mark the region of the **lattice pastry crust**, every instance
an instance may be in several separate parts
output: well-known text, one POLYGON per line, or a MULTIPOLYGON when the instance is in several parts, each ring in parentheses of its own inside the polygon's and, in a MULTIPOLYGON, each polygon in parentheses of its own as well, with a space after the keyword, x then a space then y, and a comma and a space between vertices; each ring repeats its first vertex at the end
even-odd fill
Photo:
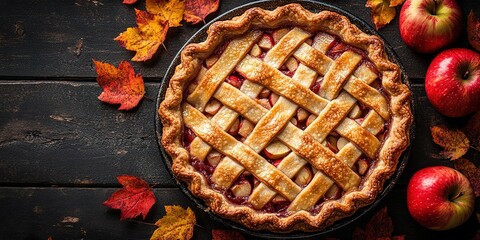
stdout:
POLYGON ((279 232, 285 232, 297 230, 310 231, 320 230, 340 219, 351 215, 359 208, 373 202, 381 191, 384 183, 394 172, 401 154, 409 144, 409 130, 412 120, 410 105, 410 90, 401 81, 401 73, 398 66, 388 60, 383 43, 378 37, 362 32, 345 17, 337 13, 326 11, 311 13, 297 4, 290 4, 271 11, 255 8, 250 9, 240 16, 212 24, 208 31, 208 37, 204 42, 190 44, 181 52, 181 64, 177 66, 159 110, 163 125, 162 144, 173 160, 172 169, 176 176, 187 183, 191 192, 205 201, 213 213, 234 220, 254 230, 264 229, 279 232), (233 203, 224 195, 239 177, 246 174, 253 175, 256 182, 243 205, 233 203), (264 56, 251 56, 264 31, 286 27, 286 31, 264 56), (265 159, 260 152, 274 142, 288 147, 289 151, 278 164, 273 164, 265 159), (203 162, 211 152, 219 153, 221 159, 208 179, 193 166, 192 161, 203 162), (364 51, 364 57, 354 49, 345 51, 333 60, 325 54, 331 48, 332 36, 337 36, 342 42, 364 51), (228 133, 239 117, 253 126, 252 131, 239 140, 228 133), (311 113, 314 119, 302 129, 290 121, 300 108, 311 113), (342 148, 332 151, 325 143, 329 135, 334 133, 347 141, 342 148), (363 176, 352 169, 361 156, 373 160, 368 172, 363 176), (262 105, 257 99, 265 89, 278 95, 278 99, 271 107, 262 105), (264 211, 269 202, 279 198, 289 203, 281 213, 264 211), (357 102, 369 109, 360 122, 350 118, 350 114, 357 102), (300 184, 295 178, 307 165, 314 170, 306 185, 300 184), (299 63, 291 77, 279 70, 291 58, 295 58, 299 63), (319 204, 319 200, 333 187, 341 188, 342 195, 338 199, 326 200, 319 204), (245 78, 241 86, 235 86, 224 81, 235 71, 245 78), (207 70, 203 65, 223 45, 222 53, 207 70), (183 138, 186 127, 197 136, 186 147, 183 138), (220 102, 222 106, 209 114, 204 113, 212 101, 220 102), (311 87, 322 76, 318 92, 311 91, 311 87), (382 84, 377 88, 370 86, 376 80, 382 84), (364 58, 379 72, 374 73, 364 58), (384 138, 377 138, 387 128, 384 138))

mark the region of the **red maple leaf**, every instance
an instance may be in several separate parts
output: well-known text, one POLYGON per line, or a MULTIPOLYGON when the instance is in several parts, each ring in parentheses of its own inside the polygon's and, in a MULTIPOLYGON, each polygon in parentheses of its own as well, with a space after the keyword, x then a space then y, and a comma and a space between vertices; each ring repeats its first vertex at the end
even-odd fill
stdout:
POLYGON ((103 91, 98 98, 102 101, 112 104, 120 104, 119 110, 129 110, 137 106, 140 101, 143 97, 145 93, 144 81, 141 75, 135 73, 133 67, 127 61, 122 61, 119 65, 118 69, 114 66, 108 63, 104 63, 99 61, 93 60, 98 75, 97 80, 98 84, 103 88, 103 91))
POLYGON ((123 3, 126 4, 133 4, 137 2, 137 0, 123 0, 123 3))
POLYGON ((234 230, 228 230, 216 229, 212 229, 212 240, 243 240, 245 239, 243 235, 239 232, 234 230))
POLYGON ((156 200, 155 196, 152 190, 147 183, 143 180, 139 178, 132 176, 126 175, 122 175, 117 177, 118 181, 124 188, 113 193, 111 197, 103 203, 105 205, 111 208, 121 210, 121 220, 135 218, 141 214, 144 220, 156 200))
POLYGON ((193 24, 196 24, 200 22, 200 21, 204 21, 205 17, 211 13, 217 11, 219 4, 219 0, 186 0, 185 5, 184 20, 193 24))

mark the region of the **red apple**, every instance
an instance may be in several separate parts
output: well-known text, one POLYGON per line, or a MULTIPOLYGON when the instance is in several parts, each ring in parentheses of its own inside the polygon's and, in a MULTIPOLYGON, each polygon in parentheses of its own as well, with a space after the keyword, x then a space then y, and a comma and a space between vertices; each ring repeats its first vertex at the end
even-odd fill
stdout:
POLYGON ((287 155, 290 151, 290 149, 285 145, 279 141, 277 140, 273 140, 263 151, 263 152, 267 158, 274 160, 274 159, 278 159, 282 158, 287 155))
POLYGON ((473 212, 475 199, 473 190, 468 180, 464 175, 452 168, 443 166, 434 166, 422 169, 413 175, 409 183, 407 189, 407 203, 408 209, 412 217, 424 227, 434 230, 447 230, 458 226, 465 222, 473 212))
POLYGON ((418 52, 423 53, 432 53, 437 51, 455 41, 459 34, 461 29, 462 14, 459 6, 455 0, 406 0, 400 12, 399 23, 399 28, 401 36, 406 45, 418 52))
POLYGON ((427 96, 432 105, 441 113, 450 117, 460 117, 476 111, 480 110, 480 54, 468 49, 458 48, 454 48, 443 51, 435 57, 427 70, 425 82, 425 87, 427 96))

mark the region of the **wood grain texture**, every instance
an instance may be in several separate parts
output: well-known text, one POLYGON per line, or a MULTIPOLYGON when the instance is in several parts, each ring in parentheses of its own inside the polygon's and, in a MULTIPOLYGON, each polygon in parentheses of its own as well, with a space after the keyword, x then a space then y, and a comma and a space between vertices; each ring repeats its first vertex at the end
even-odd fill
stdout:
POLYGON ((118 106, 102 103, 96 98, 102 90, 96 83, 82 83, 66 81, 58 82, 25 82, 0 83, 0 162, 0 182, 8 184, 20 184, 33 183, 45 185, 107 185, 116 184, 116 176, 122 174, 130 174, 142 177, 150 183, 160 186, 173 186, 173 182, 164 170, 165 168, 160 158, 154 129, 155 97, 159 84, 146 84, 147 99, 142 100, 138 108, 128 112, 116 110, 118 106))
MULTIPOLYGON (((118 64, 121 60, 129 60, 134 53, 122 48, 113 39, 127 28, 136 26, 133 8, 144 9, 144 1, 132 6, 125 5, 118 1, 82 0, 67 1, 59 0, 44 1, 32 0, 19 1, 11 0, 0 1, 0 60, 0 79, 7 77, 24 78, 31 78, 60 77, 64 78, 77 77, 83 78, 96 76, 92 66, 92 59, 118 64)), ((202 27, 202 23, 195 26, 185 23, 180 27, 171 29, 164 44, 167 50, 162 47, 152 61, 145 63, 133 63, 134 69, 139 69, 144 76, 154 81, 158 81, 162 78, 170 63, 178 51, 193 34, 202 27)), ((408 49, 401 39, 398 29, 398 17, 379 32, 396 51, 405 67, 409 76, 414 79, 423 78, 429 63, 433 56, 427 56, 415 53, 408 49)), ((322 2, 350 11, 372 27, 369 9, 364 6, 364 2, 336 1, 328 0, 322 2)), ((207 18, 207 22, 233 8, 251 2, 247 0, 222 1, 218 11, 207 18)), ((459 1, 466 15, 470 9, 480 9, 480 1, 459 1)), ((466 39, 466 32, 464 28, 461 39, 454 46, 468 46, 466 39)))
MULTIPOLYGON (((138 108, 128 112, 116 110, 117 106, 103 103, 96 99, 102 89, 95 83, 82 83, 67 81, 25 81, 21 82, 6 82, 0 83, 0 145, 0 184, 76 185, 80 186, 99 185, 117 186, 116 176, 122 174, 132 174, 143 178, 153 185, 175 187, 161 159, 156 139, 154 126, 155 104, 151 99, 155 99, 159 86, 158 82, 146 84, 147 98, 140 103, 138 108)), ((437 124, 449 124, 455 127, 462 127, 464 122, 443 117, 433 109, 425 96, 423 84, 414 84, 412 88, 415 98, 414 102, 417 108, 415 120, 416 126, 416 137, 412 143, 410 162, 398 184, 406 184, 411 175, 417 170, 426 166, 438 164, 451 165, 450 161, 438 158, 437 154, 441 151, 440 147, 434 144, 430 136, 430 127, 437 124)), ((467 156, 471 159, 479 158, 479 154, 472 149, 467 156)))
MULTIPOLYGON (((101 204, 118 188, 25 188, 3 187, 0 192, 0 213, 3 223, 14 223, 17 228, 9 224, 0 224, 0 239, 46 239, 50 237, 58 239, 148 239, 157 227, 151 225, 165 214, 163 206, 168 205, 179 205, 185 208, 189 207, 195 212, 197 223, 194 229, 194 239, 199 240, 211 239, 211 229, 230 229, 221 223, 214 220, 205 212, 197 207, 179 190, 175 188, 155 188, 154 191, 157 201, 145 219, 138 218, 133 221, 119 221, 120 215, 118 210, 109 209, 101 204)), ((322 236, 322 239, 328 237, 339 239, 350 239, 356 227, 363 228, 370 218, 380 209, 386 206, 395 228, 395 235, 405 234, 406 239, 416 240, 427 239, 452 239, 452 235, 457 239, 471 239, 478 224, 473 216, 467 223, 458 228, 445 232, 432 231, 420 227, 409 217, 405 202, 405 189, 394 189, 373 211, 363 216, 354 224, 322 236)), ((260 239, 255 237, 244 235, 248 239, 260 239)), ((301 239, 319 239, 318 237, 301 239)))

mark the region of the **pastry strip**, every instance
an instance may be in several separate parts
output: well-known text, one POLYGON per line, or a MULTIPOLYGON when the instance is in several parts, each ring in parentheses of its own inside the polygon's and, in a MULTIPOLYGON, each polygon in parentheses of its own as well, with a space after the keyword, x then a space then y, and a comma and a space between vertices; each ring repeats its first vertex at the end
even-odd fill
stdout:
POLYGON ((305 40, 311 36, 310 33, 296 27, 291 30, 276 43, 273 47, 266 55, 264 59, 264 62, 272 67, 277 69, 281 67, 283 64, 299 45, 301 45, 303 42, 305 40))
POLYGON ((232 40, 227 46, 223 53, 214 65, 209 69, 207 71, 195 90, 186 98, 188 102, 201 111, 203 111, 207 103, 218 87, 232 71, 248 52, 255 43, 257 39, 263 32, 256 30, 258 31, 253 31, 246 35, 238 39, 232 40))
POLYGON ((182 109, 183 109, 182 113, 186 126, 190 128, 199 137, 223 154, 224 154, 235 159, 259 180, 275 189, 283 196, 291 201, 294 199, 301 189, 291 179, 287 177, 265 159, 256 153, 250 148, 237 140, 214 124, 199 111, 195 108, 188 104, 183 104, 182 109))
POLYGON ((339 57, 335 61, 332 66, 329 70, 325 75, 319 92, 320 96, 325 98, 331 100, 337 97, 342 88, 344 84, 348 79, 362 59, 361 56, 351 51, 346 51, 339 57))

